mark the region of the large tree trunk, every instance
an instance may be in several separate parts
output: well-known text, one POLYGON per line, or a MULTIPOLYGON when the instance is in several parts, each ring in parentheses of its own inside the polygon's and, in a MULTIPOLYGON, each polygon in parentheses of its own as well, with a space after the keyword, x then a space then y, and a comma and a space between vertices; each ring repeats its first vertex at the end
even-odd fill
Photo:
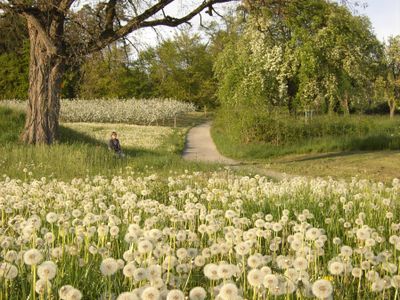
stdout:
POLYGON ((32 144, 50 144, 57 138, 59 123, 60 98, 61 84, 64 68, 64 59, 59 55, 60 51, 50 51, 42 32, 38 31, 36 26, 28 20, 28 27, 30 39, 30 60, 29 83, 29 97, 25 128, 21 138, 25 143, 32 144))

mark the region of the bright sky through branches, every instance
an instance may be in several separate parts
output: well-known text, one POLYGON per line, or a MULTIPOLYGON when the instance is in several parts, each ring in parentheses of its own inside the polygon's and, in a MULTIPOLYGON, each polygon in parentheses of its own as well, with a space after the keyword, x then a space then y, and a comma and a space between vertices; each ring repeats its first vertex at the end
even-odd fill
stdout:
MULTIPOLYGON (((365 15, 370 19, 375 33, 380 41, 387 41, 390 36, 400 35, 400 0, 364 0, 367 4, 367 8, 359 7, 357 8, 358 14, 365 15)), ((158 42, 157 37, 152 30, 143 30, 139 35, 141 36, 141 40, 145 42, 146 45, 156 45, 158 42)), ((182 1, 178 1, 169 6, 169 12, 172 13, 180 10, 185 7, 182 1)), ((164 38, 172 37, 176 29, 172 28, 158 28, 164 38)), ((197 16, 192 20, 193 28, 196 29, 199 25, 199 17, 197 16)), ((204 21, 209 21, 213 19, 203 12, 204 21)), ((215 7, 221 12, 221 8, 229 6, 226 4, 215 7)), ((231 7, 237 5, 240 1, 230 4, 231 7)), ((217 21, 220 18, 216 17, 217 21)))

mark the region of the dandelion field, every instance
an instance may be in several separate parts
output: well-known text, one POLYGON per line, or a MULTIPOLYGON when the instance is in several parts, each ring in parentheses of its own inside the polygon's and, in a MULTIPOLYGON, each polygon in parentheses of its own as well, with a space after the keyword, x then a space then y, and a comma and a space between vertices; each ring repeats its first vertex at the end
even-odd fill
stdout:
POLYGON ((6 129, 1 137, 4 142, 0 148, 0 214, 0 299, 111 299, 176 300, 185 299, 250 300, 273 299, 397 299, 400 285, 399 264, 400 236, 399 205, 400 181, 396 179, 386 184, 360 179, 344 180, 298 177, 290 177, 278 182, 257 175, 243 176, 243 171, 222 170, 217 165, 201 164, 183 161, 180 156, 187 127, 144 126, 103 123, 62 123, 61 132, 63 140, 50 147, 32 147, 18 144, 16 140, 24 120, 22 113, 1 108, 0 128, 6 129), (118 130, 128 157, 122 160, 114 158, 105 147, 108 131, 118 130))
POLYGON ((210 172, 171 172, 170 176, 147 175, 134 173, 128 168, 123 175, 107 178, 99 176, 74 179, 70 182, 47 178, 18 180, 4 176, 0 184, 1 233, 0 299, 111 299, 269 299, 397 299, 400 280, 398 273, 400 244, 399 203, 400 181, 394 180, 390 186, 358 179, 350 182, 298 177, 275 182, 259 176, 239 176, 228 171, 210 172))

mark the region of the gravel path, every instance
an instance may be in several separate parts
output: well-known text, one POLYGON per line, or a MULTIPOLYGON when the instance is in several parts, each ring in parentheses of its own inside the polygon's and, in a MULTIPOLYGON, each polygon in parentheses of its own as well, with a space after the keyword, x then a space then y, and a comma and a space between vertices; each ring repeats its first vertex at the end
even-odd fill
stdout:
POLYGON ((277 172, 266 168, 256 164, 250 164, 234 160, 221 155, 218 151, 214 143, 210 133, 211 125, 211 121, 191 128, 187 135, 185 148, 183 152, 182 157, 187 160, 210 162, 223 164, 229 166, 233 169, 240 169, 250 173, 255 173, 273 178, 277 180, 281 180, 291 176, 284 173, 277 172))
POLYGON ((189 130, 186 139, 186 143, 185 148, 183 154, 183 158, 189 160, 210 162, 219 163, 227 165, 236 165, 240 163, 240 162, 231 159, 223 156, 219 153, 212 139, 210 131, 211 127, 211 121, 203 124, 196 126, 189 130))

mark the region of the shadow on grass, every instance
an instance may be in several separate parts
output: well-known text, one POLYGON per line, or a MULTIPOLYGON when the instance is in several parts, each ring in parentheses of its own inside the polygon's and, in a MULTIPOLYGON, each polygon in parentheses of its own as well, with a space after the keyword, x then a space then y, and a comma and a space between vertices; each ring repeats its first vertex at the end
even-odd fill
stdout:
MULTIPOLYGON (((70 144, 68 145, 77 144, 86 144, 92 146, 101 148, 108 149, 107 141, 102 142, 88 135, 60 125, 60 138, 58 141, 59 144, 70 144)), ((159 153, 147 149, 128 147, 123 147, 123 151, 127 156, 132 157, 138 157, 152 155, 158 155, 159 153)))
MULTIPOLYGON (((307 157, 296 159, 285 161, 289 163, 294 162, 299 162, 314 161, 318 160, 323 159, 346 157, 347 157, 366 154, 365 155, 371 154, 375 154, 380 151, 389 151, 392 153, 400 153, 400 150, 380 150, 364 151, 360 151, 356 150, 358 151, 351 151, 337 152, 322 154, 318 154, 307 157)), ((387 156, 387 152, 381 154, 382 157, 387 156)))
MULTIPOLYGON (((363 154, 374 153, 381 151, 391 151, 398 152, 400 149, 400 136, 392 136, 388 134, 378 134, 376 135, 371 135, 363 137, 346 137, 338 138, 335 144, 331 146, 329 144, 324 147, 324 140, 321 141, 322 145, 319 149, 316 147, 317 151, 310 151, 308 155, 306 151, 303 153, 300 151, 292 153, 288 153, 288 155, 293 154, 305 154, 306 157, 288 160, 285 162, 296 162, 315 161, 321 159, 337 158, 363 154), (319 152, 322 154, 317 154, 314 152, 319 152)), ((317 146, 319 143, 314 142, 317 146)))
POLYGON ((346 157, 354 155, 358 155, 361 153, 370 153, 374 151, 346 151, 344 152, 338 152, 322 154, 312 154, 312 156, 308 157, 290 160, 287 162, 299 162, 312 161, 322 159, 337 158, 342 157, 346 157))

